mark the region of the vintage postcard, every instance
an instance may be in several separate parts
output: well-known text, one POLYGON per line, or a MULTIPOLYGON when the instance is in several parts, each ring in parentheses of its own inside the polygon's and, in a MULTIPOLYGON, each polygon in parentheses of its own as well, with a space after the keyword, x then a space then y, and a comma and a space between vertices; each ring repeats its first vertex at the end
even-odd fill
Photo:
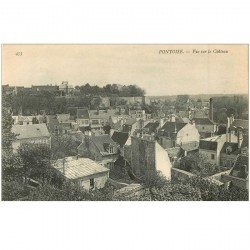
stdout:
POLYGON ((248 154, 248 45, 231 44, 147 45, 93 45, 3 44, 2 50, 2 201, 9 201, 221 201, 248 200, 249 177, 248 154))

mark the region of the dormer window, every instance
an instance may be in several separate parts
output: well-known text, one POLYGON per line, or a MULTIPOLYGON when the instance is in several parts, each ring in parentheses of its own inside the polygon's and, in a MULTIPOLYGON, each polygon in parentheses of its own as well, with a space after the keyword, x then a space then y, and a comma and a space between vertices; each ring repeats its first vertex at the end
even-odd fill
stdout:
POLYGON ((114 146, 110 144, 106 143, 104 143, 104 147, 105 151, 109 153, 109 154, 113 154, 114 152, 114 146))

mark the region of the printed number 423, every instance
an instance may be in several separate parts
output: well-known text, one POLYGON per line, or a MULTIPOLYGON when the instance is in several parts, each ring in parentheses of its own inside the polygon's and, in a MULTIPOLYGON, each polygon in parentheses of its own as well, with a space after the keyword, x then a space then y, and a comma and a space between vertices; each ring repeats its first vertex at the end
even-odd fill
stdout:
POLYGON ((18 56, 22 56, 22 52, 16 52, 16 54, 14 55, 18 56))

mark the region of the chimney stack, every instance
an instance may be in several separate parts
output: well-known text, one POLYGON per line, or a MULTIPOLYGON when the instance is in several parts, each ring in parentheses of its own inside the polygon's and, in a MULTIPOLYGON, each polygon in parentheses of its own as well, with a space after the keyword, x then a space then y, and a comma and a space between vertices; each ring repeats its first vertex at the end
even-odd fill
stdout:
POLYGON ((211 97, 209 100, 210 105, 209 112, 209 118, 212 122, 213 120, 213 100, 211 97))

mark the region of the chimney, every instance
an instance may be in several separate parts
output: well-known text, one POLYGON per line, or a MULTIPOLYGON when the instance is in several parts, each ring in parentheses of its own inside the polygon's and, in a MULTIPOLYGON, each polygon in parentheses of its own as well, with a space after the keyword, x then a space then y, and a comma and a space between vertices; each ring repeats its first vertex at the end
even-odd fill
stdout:
POLYGON ((226 142, 229 142, 229 133, 230 123, 230 119, 231 118, 227 117, 227 121, 226 132, 226 142))
POLYGON ((175 117, 172 113, 171 118, 171 122, 175 122, 175 117))
POLYGON ((243 140, 242 132, 243 128, 242 127, 238 127, 237 130, 237 138, 238 148, 241 148, 242 138, 243 140))
POLYGON ((213 100, 211 97, 209 100, 210 105, 209 112, 209 118, 212 122, 213 120, 213 100))

